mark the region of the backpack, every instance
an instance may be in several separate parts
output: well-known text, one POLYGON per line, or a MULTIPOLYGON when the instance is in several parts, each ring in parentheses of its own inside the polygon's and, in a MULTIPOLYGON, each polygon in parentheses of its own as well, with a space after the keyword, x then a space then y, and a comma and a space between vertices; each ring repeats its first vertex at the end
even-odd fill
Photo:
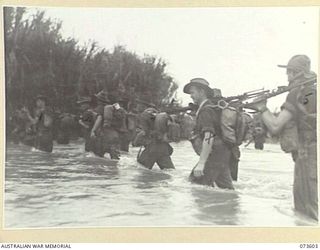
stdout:
POLYGON ((221 109, 220 125, 222 133, 222 140, 231 145, 236 146, 240 146, 245 139, 247 134, 249 130, 249 126, 252 120, 250 115, 239 109, 235 107, 226 104, 222 105, 208 105, 208 107, 221 109))
POLYGON ((228 143, 239 146, 246 138, 247 133, 249 129, 249 124, 251 121, 251 117, 246 113, 234 107, 229 106, 221 110, 221 127, 223 140, 228 143))

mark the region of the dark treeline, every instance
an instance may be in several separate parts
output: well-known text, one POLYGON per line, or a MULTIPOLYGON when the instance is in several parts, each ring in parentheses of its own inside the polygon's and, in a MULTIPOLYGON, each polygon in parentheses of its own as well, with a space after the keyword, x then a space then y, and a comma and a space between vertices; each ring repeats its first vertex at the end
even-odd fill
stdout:
POLYGON ((55 22, 45 16, 45 12, 38 12, 27 19, 25 17, 29 9, 23 8, 4 7, 4 14, 5 50, 6 102, 7 113, 22 106, 26 106, 30 108, 34 107, 34 99, 39 93, 48 96, 52 107, 62 112, 76 113, 76 102, 79 96, 91 96, 104 88, 115 97, 128 104, 132 104, 137 99, 152 103, 158 106, 170 103, 178 86, 165 70, 166 64, 163 59, 147 55, 141 57, 121 46, 116 46, 111 51, 98 47, 97 43, 93 42, 84 46, 80 46, 75 38, 63 38, 60 32, 63 22, 55 22))

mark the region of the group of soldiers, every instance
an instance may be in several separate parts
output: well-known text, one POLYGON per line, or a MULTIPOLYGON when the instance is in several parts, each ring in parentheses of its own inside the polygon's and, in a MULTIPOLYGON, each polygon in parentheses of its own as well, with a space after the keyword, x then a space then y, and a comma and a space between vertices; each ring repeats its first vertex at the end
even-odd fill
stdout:
POLYGON ((165 112, 162 112, 152 107, 147 107, 147 103, 139 103, 136 109, 128 111, 125 104, 119 101, 114 103, 110 102, 109 94, 107 90, 103 90, 94 96, 97 102, 96 107, 93 107, 91 97, 80 97, 77 103, 81 112, 79 119, 79 123, 82 127, 85 140, 85 150, 101 157, 108 153, 111 159, 119 160, 121 151, 128 152, 130 143, 135 147, 141 147, 138 157, 138 161, 146 167, 151 169, 156 161, 160 168, 175 168, 168 156, 172 154, 172 149, 168 142, 175 141, 179 141, 182 137, 187 138, 190 133, 194 123, 192 116, 185 114, 180 114, 180 119, 175 115, 170 115, 165 112), (141 151, 144 146, 145 150, 141 151), (180 124, 184 128, 182 130, 180 124))
MULTIPOLYGON (((176 141, 182 137, 190 139, 199 158, 198 162, 191 172, 189 179, 194 183, 228 189, 234 189, 233 181, 237 179, 237 172, 240 155, 239 144, 226 140, 226 129, 222 118, 224 114, 223 108, 215 102, 215 91, 204 78, 195 78, 185 85, 183 91, 191 96, 196 108, 189 115, 185 112, 178 115, 171 115, 166 112, 162 112, 153 107, 142 106, 137 112, 128 111, 120 101, 112 103, 109 91, 103 90, 94 95, 97 105, 93 105, 92 98, 88 96, 81 96, 77 102, 81 114, 76 119, 81 128, 85 143, 85 150, 101 157, 108 153, 111 159, 119 160, 121 151, 128 152, 130 142, 132 146, 141 147, 136 160, 150 170, 156 162, 161 169, 175 169, 174 164, 171 158, 173 150, 169 142, 176 141)), ((266 106, 266 99, 254 102, 250 108, 256 111, 256 124, 251 132, 256 144, 256 148, 263 149, 263 144, 266 133, 279 134, 282 139, 281 146, 284 151, 291 154, 295 163, 293 192, 295 209, 314 219, 318 220, 318 204, 316 150, 316 85, 302 86, 292 89, 289 93, 280 113, 276 116, 270 112, 266 106)), ((27 108, 20 109, 21 114, 27 123, 36 127, 36 135, 28 137, 28 131, 24 131, 24 137, 25 143, 44 151, 51 152, 53 144, 53 135, 51 130, 54 122, 52 114, 46 104, 48 100, 43 96, 38 96, 36 102, 37 109, 33 118, 27 108)), ((278 65, 287 69, 289 86, 317 76, 310 69, 310 59, 304 55, 297 55, 290 59, 287 65, 278 65)), ((60 125, 61 131, 65 130, 62 124, 69 124, 63 121, 60 125)), ((62 132, 60 132, 60 140, 64 137, 62 132)), ((64 116, 65 121, 69 120, 64 116)))
MULTIPOLYGON (((286 69, 289 85, 293 87, 288 94, 285 102, 281 108, 281 112, 276 116, 268 110, 266 105, 267 101, 263 98, 256 100, 249 107, 258 112, 260 119, 270 134, 280 134, 280 138, 281 148, 287 153, 291 153, 295 164, 293 189, 294 203, 295 209, 313 219, 318 220, 318 201, 317 154, 317 140, 316 119, 317 113, 316 109, 317 103, 316 99, 317 95, 316 84, 311 80, 312 85, 299 85, 304 82, 308 82, 311 79, 316 79, 316 74, 310 70, 311 61, 306 55, 296 55, 289 60, 288 64, 278 66, 286 69)), ((221 125, 221 115, 223 111, 219 108, 211 108, 216 105, 211 101, 212 90, 206 80, 201 78, 197 78, 191 80, 184 88, 184 92, 189 94, 195 103, 200 105, 196 115, 196 121, 195 132, 199 134, 202 147, 198 163, 193 169, 190 177, 192 181, 211 186, 216 185, 221 188, 233 189, 230 166, 232 151, 233 147, 225 141, 221 125)))
POLYGON ((130 143, 134 146, 138 147, 145 146, 149 142, 155 138, 154 125, 156 119, 157 123, 165 118, 165 128, 162 129, 165 133, 167 140, 176 142, 189 137, 194 125, 194 121, 193 116, 186 113, 174 112, 170 113, 170 115, 155 108, 149 108, 156 105, 138 99, 133 108, 128 110, 127 102, 115 97, 113 93, 105 89, 92 96, 80 96, 76 103, 79 111, 77 114, 73 114, 55 111, 52 108, 47 97, 43 95, 38 95, 35 99, 35 108, 33 114, 25 107, 20 107, 14 111, 7 121, 7 137, 16 143, 20 143, 28 145, 45 152, 52 152, 53 148, 53 140, 60 144, 68 144, 70 140, 78 138, 79 136, 85 138, 85 151, 89 152, 93 152, 96 156, 103 157, 106 153, 110 154, 110 159, 119 160, 121 151, 128 152, 130 143))
POLYGON ((42 95, 38 95, 35 99, 36 106, 32 116, 28 108, 24 107, 18 107, 12 114, 8 116, 6 123, 7 135, 7 139, 12 141, 17 144, 20 143, 37 148, 42 151, 48 152, 52 152, 53 148, 53 143, 54 139, 58 144, 68 144, 71 139, 76 139, 80 134, 79 127, 77 123, 77 116, 73 114, 64 112, 54 111, 48 106, 48 100, 46 96, 42 95))

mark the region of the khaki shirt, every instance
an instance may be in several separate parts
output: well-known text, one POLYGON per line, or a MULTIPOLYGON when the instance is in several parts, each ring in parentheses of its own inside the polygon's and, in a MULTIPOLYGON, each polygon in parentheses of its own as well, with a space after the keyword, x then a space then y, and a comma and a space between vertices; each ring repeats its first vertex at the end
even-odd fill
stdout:
POLYGON ((208 99, 199 109, 197 113, 195 131, 194 129, 195 134, 199 134, 202 139, 204 138, 204 133, 206 132, 210 132, 215 136, 217 136, 221 138, 222 132, 221 133, 220 122, 221 110, 219 109, 214 109, 211 107, 207 107, 212 104, 208 99))

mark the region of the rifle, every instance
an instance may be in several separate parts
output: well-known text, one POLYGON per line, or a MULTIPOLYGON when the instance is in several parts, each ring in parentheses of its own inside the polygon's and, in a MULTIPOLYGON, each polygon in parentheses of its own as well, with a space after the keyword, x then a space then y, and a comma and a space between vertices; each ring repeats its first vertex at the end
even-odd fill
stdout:
POLYGON ((237 102, 241 102, 248 99, 255 98, 264 94, 268 93, 270 91, 268 90, 264 90, 264 88, 259 89, 250 91, 249 91, 239 95, 231 96, 223 98, 226 102, 230 103, 237 102))
POLYGON ((156 108, 156 105, 145 101, 139 99, 135 99, 134 101, 145 105, 149 107, 156 108))
MULTIPOLYGON (((190 103, 189 102, 188 106, 184 107, 165 107, 160 109, 161 112, 165 112, 169 114, 173 114, 183 112, 185 112, 189 110, 195 111, 199 108, 198 107, 196 104, 190 103)), ((139 99, 135 99, 136 102, 143 104, 149 107, 156 108, 154 109, 160 110, 156 107, 157 106, 153 104, 139 99)))
POLYGON ((161 109, 161 112, 165 112, 169 114, 174 114, 182 112, 185 112, 190 110, 192 111, 196 111, 198 109, 198 105, 191 103, 189 103, 188 106, 184 107, 166 107, 163 109, 161 109))
MULTIPOLYGON (((217 96, 211 96, 209 99, 220 108, 223 109, 229 106, 229 105, 234 106, 239 106, 239 102, 241 104, 243 101, 257 97, 265 94, 269 92, 269 90, 265 90, 262 88, 263 89, 259 89, 246 92, 242 94, 233 96, 225 97, 219 95, 217 96)), ((176 113, 175 110, 178 112, 183 112, 188 110, 197 111, 199 107, 198 105, 193 103, 189 103, 188 107, 183 107, 182 106, 181 111, 178 110, 180 109, 175 109, 172 111, 176 113)))
POLYGON ((216 103, 219 108, 223 109, 228 107, 229 106, 240 108, 254 109, 251 105, 270 98, 292 90, 298 87, 305 86, 310 86, 317 82, 317 78, 315 77, 293 85, 285 86, 280 86, 276 89, 272 90, 268 90, 260 89, 247 92, 244 93, 239 95, 233 96, 216 98, 212 98, 215 104, 216 103), (254 98, 256 99, 249 102, 243 102, 247 100, 253 99, 254 98))
POLYGON ((260 95, 257 95, 255 100, 253 100, 250 102, 242 103, 240 106, 240 108, 244 108, 253 109, 252 104, 258 103, 264 100, 266 100, 272 97, 279 95, 283 93, 288 92, 296 88, 304 86, 310 86, 314 85, 317 81, 317 78, 315 77, 305 81, 295 84, 287 86, 280 86, 276 89, 272 90, 268 90, 268 91, 260 95))

